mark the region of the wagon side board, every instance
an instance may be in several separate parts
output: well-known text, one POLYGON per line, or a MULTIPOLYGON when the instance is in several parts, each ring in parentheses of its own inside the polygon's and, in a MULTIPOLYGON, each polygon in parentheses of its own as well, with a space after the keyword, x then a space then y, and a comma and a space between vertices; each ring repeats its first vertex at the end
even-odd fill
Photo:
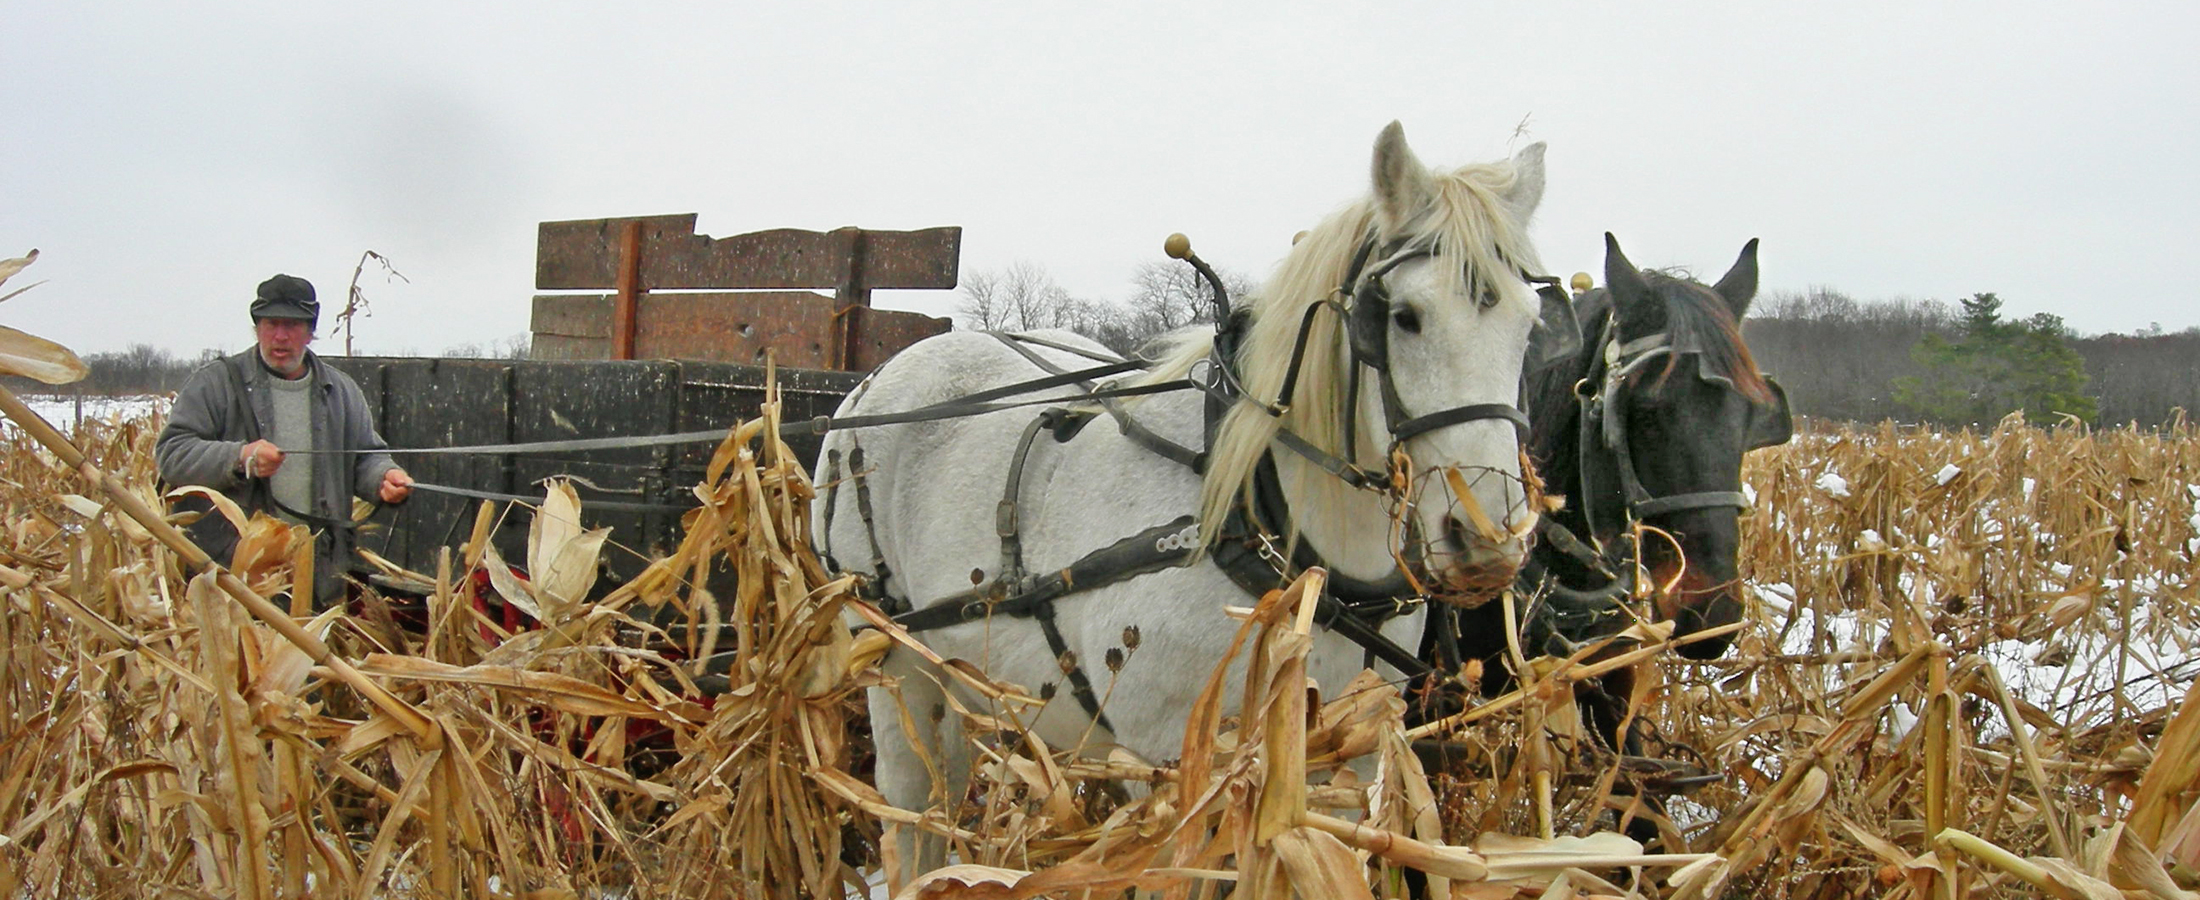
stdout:
MULTIPOLYGON (((916 341, 950 330, 949 320, 919 313, 857 306, 836 310, 834 298, 804 291, 644 294, 636 298, 633 354, 642 359, 712 360, 762 365, 768 352, 779 365, 824 370, 834 361, 831 343, 836 319, 850 320, 846 332, 854 337, 846 350, 848 370, 867 371, 916 341)), ((537 360, 605 360, 613 358, 615 296, 606 294, 540 294, 532 299, 532 357, 537 360)))
POLYGON ((684 214, 541 222, 538 231, 536 289, 545 292, 616 290, 614 294, 539 293, 534 299, 531 327, 535 360, 671 358, 759 364, 769 348, 779 364, 814 369, 866 371, 909 344, 951 328, 948 319, 871 307, 876 289, 953 289, 958 283, 961 228, 943 227, 912 231, 885 231, 848 227, 826 232, 780 229, 717 238, 695 233, 697 214, 684 214))
MULTIPOLYGON (((724 428, 759 415, 767 369, 759 366, 671 360, 574 362, 366 357, 325 357, 360 383, 381 435, 395 449, 663 434, 724 428)), ((398 455, 398 461, 419 482, 540 497, 543 478, 572 475, 583 502, 584 526, 612 528, 603 556, 606 582, 614 584, 639 573, 651 558, 669 553, 681 537, 677 514, 587 509, 590 499, 689 506, 715 445, 699 444, 579 452, 488 455, 398 455)), ((377 512, 358 544, 416 572, 434 574, 439 549, 467 539, 479 500, 418 491, 406 504, 377 512)), ((775 371, 786 421, 830 415, 861 373, 781 368, 775 371)), ((518 509, 503 516, 493 535, 494 547, 509 561, 523 566, 530 515, 518 509)), ((821 439, 807 435, 788 441, 805 465, 814 461, 821 439)))

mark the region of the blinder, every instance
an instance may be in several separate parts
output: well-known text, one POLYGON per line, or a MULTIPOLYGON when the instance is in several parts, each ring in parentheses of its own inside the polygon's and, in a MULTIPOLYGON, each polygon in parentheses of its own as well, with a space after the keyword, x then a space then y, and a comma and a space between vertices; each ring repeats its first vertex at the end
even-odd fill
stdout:
MULTIPOLYGON (((1744 452, 1787 443, 1793 436, 1792 416, 1784 388, 1769 376, 1761 376, 1773 398, 1768 402, 1752 402, 1750 414, 1745 426, 1744 452)), ((1699 365, 1699 379, 1729 390, 1740 390, 1728 377, 1704 371, 1699 365)), ((1676 347, 1675 352, 1694 352, 1692 347, 1676 347)))
POLYGON ((1389 372, 1388 324, 1391 308, 1390 296, 1380 277, 1376 275, 1358 287, 1347 315, 1348 338, 1352 356, 1357 363, 1384 373, 1389 372))
MULTIPOLYGON (((1350 402, 1356 407, 1358 395, 1358 365, 1376 371, 1392 442, 1399 443, 1442 428, 1491 418, 1508 422, 1524 437, 1532 426, 1526 414, 1510 403, 1465 404, 1414 417, 1404 409, 1391 376, 1388 336, 1393 304, 1383 277, 1406 262, 1436 254, 1426 247, 1391 248, 1372 270, 1365 269, 1375 246, 1372 240, 1362 244, 1351 263, 1341 293, 1351 302, 1344 312, 1350 351, 1355 363, 1350 402)), ((1555 277, 1521 274, 1522 279, 1539 284, 1540 314, 1531 339, 1529 362, 1539 366, 1579 351, 1579 329, 1569 302, 1555 277)), ((1356 455, 1355 430, 1347 430, 1347 458, 1356 455)))
POLYGON ((1556 276, 1527 276, 1527 280, 1540 284, 1536 289, 1540 304, 1538 320, 1531 332, 1528 354, 1528 369, 1538 369, 1568 359, 1580 352, 1583 344, 1580 326, 1569 297, 1556 276))
MULTIPOLYGON (((1347 283, 1353 285, 1352 303, 1347 313, 1348 341, 1355 361, 1381 372, 1389 371, 1388 330, 1393 305, 1383 277, 1398 266, 1419 257, 1433 255, 1432 251, 1416 250, 1388 257, 1379 267, 1362 278, 1358 276, 1373 245, 1365 243, 1355 259, 1347 283)), ((1539 307, 1537 320, 1532 330, 1526 360, 1528 368, 1536 370, 1579 354, 1583 344, 1581 329, 1570 298, 1557 277, 1519 273, 1522 279, 1536 285, 1539 307)))
POLYGON ((1353 358, 1359 364, 1383 373, 1387 386, 1390 367, 1388 343, 1389 318, 1392 312, 1392 303, 1384 278, 1393 270, 1407 262, 1436 254, 1426 247, 1403 249, 1396 245, 1386 249, 1384 259, 1372 270, 1362 274, 1375 247, 1372 238, 1362 244, 1349 267, 1343 288, 1351 302, 1346 312, 1348 339, 1353 358))
POLYGON ((1788 399, 1783 387, 1767 375, 1764 380, 1774 397, 1771 405, 1753 404, 1752 414, 1745 434, 1745 450, 1754 450, 1787 443, 1793 436, 1793 423, 1788 399))

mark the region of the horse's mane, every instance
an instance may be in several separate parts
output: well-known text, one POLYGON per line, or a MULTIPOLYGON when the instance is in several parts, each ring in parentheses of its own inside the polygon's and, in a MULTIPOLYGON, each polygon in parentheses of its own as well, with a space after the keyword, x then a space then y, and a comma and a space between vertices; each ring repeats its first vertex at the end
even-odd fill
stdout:
MULTIPOLYGON (((1442 260, 1466 260, 1466 264, 1440 266, 1443 291, 1464 296, 1470 271, 1506 303, 1528 305, 1533 296, 1511 272, 1541 269, 1521 222, 1516 222, 1502 197, 1512 188, 1517 174, 1511 162, 1495 162, 1431 172, 1437 202, 1405 224, 1383 222, 1373 195, 1349 204, 1299 239, 1260 291, 1239 301, 1250 317, 1236 356, 1241 382, 1250 396, 1269 403, 1278 397, 1305 309, 1332 296, 1342 285, 1354 255, 1371 236, 1379 250, 1401 241, 1432 245, 1442 260)), ((1342 455, 1350 361, 1340 315, 1317 312, 1309 330, 1308 347, 1291 407, 1277 419, 1242 398, 1228 413, 1210 447, 1201 503, 1203 538, 1211 542, 1238 496, 1249 491, 1253 475, 1280 427, 1287 428, 1319 448, 1342 455)), ((1213 334, 1196 329, 1179 337, 1142 381, 1156 383, 1183 378, 1212 351, 1213 334)), ((1341 509, 1352 489, 1336 479, 1319 474, 1289 485, 1299 497, 1314 497, 1317 509, 1341 509)), ((1362 433, 1359 443, 1362 464, 1378 464, 1388 439, 1362 433)))

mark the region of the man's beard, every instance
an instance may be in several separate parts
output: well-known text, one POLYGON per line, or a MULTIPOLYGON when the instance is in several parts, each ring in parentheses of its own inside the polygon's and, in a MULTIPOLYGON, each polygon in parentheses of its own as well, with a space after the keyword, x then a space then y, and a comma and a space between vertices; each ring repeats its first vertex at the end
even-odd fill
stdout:
POLYGON ((270 357, 269 352, 266 348, 259 348, 259 356, 264 366, 276 374, 288 378, 292 378, 300 374, 304 369, 303 349, 296 351, 290 368, 286 369, 279 365, 270 357))

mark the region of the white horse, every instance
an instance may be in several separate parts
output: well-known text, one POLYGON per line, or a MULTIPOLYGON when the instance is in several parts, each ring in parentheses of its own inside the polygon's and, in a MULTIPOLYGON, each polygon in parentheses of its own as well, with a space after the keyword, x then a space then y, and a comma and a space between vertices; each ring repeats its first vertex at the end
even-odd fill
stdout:
MULTIPOLYGON (((1508 161, 1433 172, 1418 162, 1394 122, 1374 145, 1373 195, 1350 204, 1299 239, 1261 295, 1249 299, 1235 367, 1244 391, 1207 446, 1203 393, 1191 389, 1117 402, 1139 425, 1185 448, 1208 450, 1204 476, 1149 449, 1104 414, 1070 434, 1044 430, 1027 439, 1033 410, 832 431, 817 471, 829 494, 814 508, 814 533, 827 558, 846 570, 881 575, 884 595, 923 610, 1000 574, 1005 556, 996 513, 1020 460, 1015 530, 1027 572, 1049 573, 1134 534, 1178 520, 1180 545, 1194 547, 1186 516, 1211 543, 1265 459, 1273 459, 1291 534, 1341 579, 1394 580, 1402 559, 1417 557, 1424 581, 1503 584, 1520 563, 1523 544, 1501 524, 1494 535, 1453 497, 1444 471, 1459 469, 1484 522, 1513 523, 1525 516, 1516 427, 1503 419, 1432 420, 1400 441, 1417 488, 1408 498, 1352 486, 1276 441, 1280 428, 1387 481, 1390 449, 1404 417, 1514 403, 1539 306, 1522 274, 1538 270, 1524 227, 1542 195, 1542 144, 1533 144, 1508 161), (1281 395, 1304 320, 1306 347, 1292 402, 1278 417, 1262 407, 1281 395), (1393 513, 1403 502, 1410 533, 1425 536, 1406 549, 1393 538, 1393 513), (1361 313, 1306 312, 1343 289, 1361 313), (1373 346, 1380 360, 1354 353, 1355 342, 1373 346)), ((1218 566, 1201 560, 1051 601, 1058 634, 1103 705, 1099 721, 1066 690, 1055 693, 1033 726, 1055 748, 1113 742, 1153 761, 1179 755, 1187 711, 1237 627, 1223 609, 1254 600, 1218 566), (1116 673, 1100 663, 1138 627, 1142 644, 1116 673)), ((1020 350, 991 333, 954 332, 920 342, 883 365, 847 398, 839 417, 903 412, 1046 375, 1027 353, 1072 370, 1111 354, 1085 339, 1053 332, 1020 350)), ((966 787, 971 745, 942 701, 943 677, 909 652, 895 651, 884 664, 901 688, 870 695, 879 788, 898 808, 924 809, 935 785, 924 759, 937 761, 951 807, 966 787)), ((1061 658, 1034 617, 996 615, 922 631, 917 637, 944 657, 968 659, 994 677, 1044 692, 1066 678, 1061 658)), ((1316 633, 1307 672, 1322 685, 1339 688, 1365 664, 1363 648, 1327 631, 1316 633)), ((1158 384, 1211 369, 1212 329, 1178 335, 1172 352, 1136 380, 1158 384)), ((1381 633, 1408 649, 1416 646, 1423 616, 1416 610, 1382 623, 1381 633)), ((938 847, 928 842, 922 866, 938 864, 938 847)))

